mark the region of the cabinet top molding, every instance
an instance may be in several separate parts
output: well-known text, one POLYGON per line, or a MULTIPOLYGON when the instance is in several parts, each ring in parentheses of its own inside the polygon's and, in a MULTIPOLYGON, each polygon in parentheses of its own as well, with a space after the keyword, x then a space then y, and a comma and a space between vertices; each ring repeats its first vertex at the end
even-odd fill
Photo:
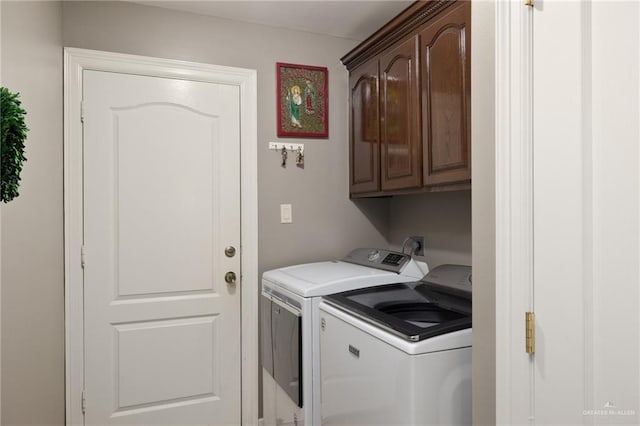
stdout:
POLYGON ((341 62, 346 66, 349 71, 381 52, 391 45, 413 32, 414 30, 446 8, 455 4, 456 0, 419 0, 414 3, 341 58, 341 62))

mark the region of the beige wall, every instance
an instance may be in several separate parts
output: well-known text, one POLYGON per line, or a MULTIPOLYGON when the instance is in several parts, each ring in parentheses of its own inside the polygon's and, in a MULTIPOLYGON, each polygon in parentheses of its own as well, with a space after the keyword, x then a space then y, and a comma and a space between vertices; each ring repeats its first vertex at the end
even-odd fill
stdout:
POLYGON ((301 32, 279 29, 153 7, 117 2, 64 2, 64 42, 66 46, 127 53, 257 69, 258 85, 259 267, 261 271, 289 264, 332 258, 343 255, 356 245, 386 245, 388 207, 386 203, 364 202, 354 203, 348 200, 348 73, 338 59, 355 45, 356 41, 301 32), (329 70, 330 139, 285 139, 305 143, 305 169, 298 169, 290 160, 287 169, 280 168, 280 156, 267 148, 268 142, 276 140, 275 65, 277 61, 314 65, 327 66, 329 70), (293 224, 283 225, 279 223, 279 206, 282 202, 293 205, 293 224))
POLYGON ((496 418, 495 347, 496 338, 495 271, 495 110, 495 73, 494 58, 495 34, 494 23, 495 1, 479 0, 472 4, 472 77, 472 133, 473 137, 472 156, 472 171, 473 189, 472 193, 473 227, 472 249, 473 253, 473 361, 473 425, 495 425, 496 418))
POLYGON ((356 41, 296 31, 280 29, 165 9, 120 2, 65 2, 63 9, 63 39, 66 46, 184 60, 256 69, 258 81, 258 144, 259 272, 291 264, 341 257, 355 246, 385 246, 388 223, 388 203, 366 200, 355 203, 348 200, 348 73, 338 59, 356 45, 356 41), (281 167, 279 153, 268 150, 268 142, 276 140, 275 62, 284 62, 324 66, 329 69, 329 139, 285 139, 305 143, 305 169, 299 169, 294 164, 292 155, 286 169, 281 167), (282 203, 292 204, 293 224, 280 224, 280 207, 282 203))
POLYGON ((272 28, 140 5, 115 2, 2 2, 2 83, 22 93, 30 129, 21 196, 2 209, 2 424, 62 424, 64 420, 64 335, 62 137, 62 45, 258 69, 259 239, 260 271, 289 264, 341 256, 355 246, 385 246, 388 227, 388 203, 384 200, 352 202, 348 200, 347 158, 348 148, 347 72, 338 59, 357 43, 351 40, 272 28), (276 139, 275 116, 275 65, 277 61, 325 66, 329 68, 330 138, 322 140, 286 140, 305 143, 306 162, 304 171, 292 165, 282 170, 277 153, 267 150, 267 143, 276 139), (281 226, 279 219, 279 203, 292 203, 294 224, 281 226))
POLYGON ((2 425, 51 425, 64 423, 64 322, 63 281, 62 90, 62 54, 61 5, 57 2, 13 2, 1 1, 2 21, 1 45, 3 85, 22 94, 23 105, 28 113, 26 120, 30 130, 26 146, 27 161, 23 170, 20 196, 2 207, 2 381, 2 425))
MULTIPOLYGON (((116 2, 13 2, 2 1, 2 76, 4 84, 21 92, 29 113, 30 134, 21 197, 2 208, 2 424, 61 424, 64 420, 64 332, 62 204, 62 45, 258 69, 259 272, 284 265, 341 256, 354 246, 387 246, 387 240, 398 248, 407 234, 426 236, 426 260, 433 266, 446 262, 471 263, 471 204, 474 209, 474 264, 475 307, 493 308, 491 272, 478 265, 492 258, 492 193, 493 141, 488 132, 492 119, 479 125, 490 88, 472 82, 474 90, 474 192, 471 198, 468 191, 355 201, 348 201, 348 103, 347 72, 338 60, 357 42, 338 38, 272 28, 146 6, 116 2), (276 61, 328 66, 330 78, 330 136, 328 140, 286 139, 305 143, 305 169, 279 167, 279 155, 266 149, 268 141, 276 140, 275 115, 275 65, 276 61), (292 203, 294 224, 279 225, 279 203, 292 203)), ((480 403, 490 403, 485 389, 492 389, 489 345, 474 354, 474 386, 482 384, 480 403)), ((475 312, 474 336, 484 333, 490 339, 491 317, 475 312)), ((475 400, 474 415, 486 425, 493 406, 481 408, 475 400)), ((474 54, 474 65, 484 62, 474 54)))
POLYGON ((393 197, 390 202, 390 226, 389 239, 392 246, 399 250, 405 238, 412 235, 425 236, 425 258, 418 258, 426 261, 430 268, 446 263, 471 265, 471 191, 456 191, 393 197))

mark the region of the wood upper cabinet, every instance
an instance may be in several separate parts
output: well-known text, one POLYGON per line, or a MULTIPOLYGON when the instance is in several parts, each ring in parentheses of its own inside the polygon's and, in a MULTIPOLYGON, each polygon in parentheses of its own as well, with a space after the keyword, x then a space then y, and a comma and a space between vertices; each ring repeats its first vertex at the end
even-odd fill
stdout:
POLYGON ((418 75, 418 36, 411 38, 400 44, 389 49, 380 59, 381 79, 380 89, 381 97, 380 101, 381 117, 381 187, 382 191, 420 187, 422 178, 420 165, 421 161, 420 109, 418 75))
POLYGON ((423 178, 425 186, 471 181, 470 136, 470 5, 466 2, 462 2, 446 12, 443 16, 428 24, 420 33, 422 108, 423 178))
POLYGON ((350 72, 351 107, 350 126, 350 195, 359 197, 378 196, 470 188, 471 176, 470 103, 470 49, 471 1, 428 0, 416 2, 341 59, 350 72))
POLYGON ((350 99, 351 103, 350 118, 350 191, 353 194, 380 191, 380 172, 379 99, 379 77, 378 60, 376 59, 359 67, 350 74, 350 99))

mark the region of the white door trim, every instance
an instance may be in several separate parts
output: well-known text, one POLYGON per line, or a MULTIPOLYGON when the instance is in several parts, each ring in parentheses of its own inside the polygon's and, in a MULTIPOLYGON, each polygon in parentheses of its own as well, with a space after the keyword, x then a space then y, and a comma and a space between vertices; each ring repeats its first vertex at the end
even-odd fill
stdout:
POLYGON ((532 57, 532 26, 533 8, 527 6, 521 1, 497 1, 496 7, 496 280, 496 423, 500 425, 532 424, 533 408, 532 404, 533 368, 532 357, 525 353, 525 311, 533 311, 533 174, 532 57))
POLYGON ((219 66, 189 62, 71 48, 64 48, 64 158, 65 318, 66 425, 83 425, 81 400, 84 380, 83 291, 83 276, 81 264, 81 249, 83 241, 82 166, 82 128, 81 124, 82 70, 93 70, 192 80, 235 85, 239 87, 241 99, 241 173, 241 281, 242 285, 241 308, 241 369, 242 421, 244 425, 253 425, 258 423, 258 263, 257 156, 257 79, 255 70, 219 66))

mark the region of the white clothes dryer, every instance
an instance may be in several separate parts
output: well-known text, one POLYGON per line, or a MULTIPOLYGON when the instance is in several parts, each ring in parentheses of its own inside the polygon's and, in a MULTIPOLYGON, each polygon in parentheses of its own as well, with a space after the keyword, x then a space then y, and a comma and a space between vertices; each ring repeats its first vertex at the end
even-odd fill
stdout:
POLYGON ((361 249, 354 250, 341 260, 311 263, 292 266, 265 272, 262 278, 261 319, 261 349, 263 369, 263 418, 265 426, 280 425, 320 425, 320 416, 319 305, 322 297, 329 294, 385 284, 419 280, 429 271, 426 263, 416 261, 406 254, 380 249, 361 249))

